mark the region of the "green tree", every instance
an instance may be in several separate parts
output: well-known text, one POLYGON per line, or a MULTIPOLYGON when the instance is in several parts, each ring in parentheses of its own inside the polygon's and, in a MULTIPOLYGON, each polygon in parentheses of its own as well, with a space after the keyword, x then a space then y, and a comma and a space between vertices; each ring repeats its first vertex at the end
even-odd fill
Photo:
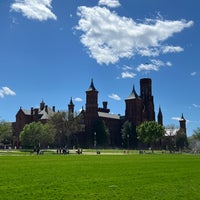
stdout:
POLYGON ((82 124, 83 117, 82 115, 77 113, 73 114, 73 113, 68 114, 68 112, 62 111, 63 112, 58 112, 54 114, 49 118, 48 123, 54 128, 55 134, 55 143, 54 141, 55 146, 59 147, 63 147, 67 146, 68 143, 69 145, 69 137, 74 138, 76 138, 76 145, 78 145, 76 134, 82 131, 83 131, 83 122, 82 124))
POLYGON ((186 147, 188 147, 188 142, 187 137, 185 133, 179 130, 176 135, 175 137, 176 147, 179 151, 181 151, 186 147))
POLYGON ((73 115, 70 113, 67 118, 66 127, 67 135, 70 136, 70 135, 78 133, 83 131, 84 130, 83 123, 83 115, 81 114, 75 113, 75 115, 73 115))
POLYGON ((6 145, 7 144, 12 144, 12 127, 11 123, 2 121, 0 123, 0 142, 6 145))
POLYGON ((193 135, 192 135, 194 139, 199 140, 200 142, 200 127, 198 127, 195 131, 194 129, 193 135))
POLYGON ((51 125, 47 123, 43 125, 43 131, 41 135, 40 142, 41 140, 41 146, 46 147, 52 144, 53 144, 55 136, 55 131, 53 127, 52 125, 51 127, 51 125))
POLYGON ((137 146, 137 138, 136 127, 130 122, 129 121, 125 121, 122 127, 121 133, 122 133, 123 146, 126 148, 136 148, 137 146))
POLYGON ((146 144, 151 146, 152 150, 156 141, 157 142, 160 138, 164 136, 165 130, 163 126, 154 121, 145 121, 137 127, 137 129, 138 139, 142 142, 146 144))
POLYGON ((65 147, 67 144, 67 117, 66 112, 62 111, 63 112, 59 112, 55 113, 49 118, 48 123, 52 128, 53 126, 54 134, 55 132, 54 145, 57 147, 65 147))
POLYGON ((105 123, 106 122, 100 119, 99 119, 95 121, 93 125, 92 134, 91 132, 92 136, 91 138, 94 140, 92 142, 96 141, 96 145, 99 146, 108 146, 110 141, 109 138, 110 140, 110 135, 109 130, 105 123))
POLYGON ((38 147, 45 147, 53 142, 54 135, 53 134, 53 130, 49 125, 45 125, 40 122, 32 122, 32 123, 25 125, 23 129, 20 134, 20 141, 23 147, 29 148, 38 147))

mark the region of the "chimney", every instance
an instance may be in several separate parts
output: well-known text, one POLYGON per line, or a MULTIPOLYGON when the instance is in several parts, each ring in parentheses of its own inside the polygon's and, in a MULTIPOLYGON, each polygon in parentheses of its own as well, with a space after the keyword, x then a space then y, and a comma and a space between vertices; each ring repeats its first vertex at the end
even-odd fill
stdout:
POLYGON ((49 106, 45 105, 45 110, 48 114, 48 107, 49 106))
POLYGON ((108 102, 104 101, 103 102, 103 109, 107 109, 107 106, 108 102))
POLYGON ((34 109, 35 113, 34 113, 36 117, 38 114, 39 110, 40 109, 36 108, 34 109))
POLYGON ((31 115, 33 115, 33 107, 31 107, 31 115))
POLYGON ((52 107, 53 112, 55 112, 55 106, 52 107))

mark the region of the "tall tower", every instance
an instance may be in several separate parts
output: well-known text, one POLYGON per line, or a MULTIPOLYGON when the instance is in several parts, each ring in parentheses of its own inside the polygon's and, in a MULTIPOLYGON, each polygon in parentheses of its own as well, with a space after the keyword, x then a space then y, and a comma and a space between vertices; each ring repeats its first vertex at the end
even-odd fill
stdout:
POLYGON ((125 111, 125 116, 126 120, 130 121, 131 122, 135 125, 137 126, 138 125, 142 122, 142 107, 143 105, 142 100, 138 95, 135 90, 134 84, 133 87, 131 94, 125 99, 126 106, 125 111))
POLYGON ((74 105, 72 99, 72 98, 71 96, 70 103, 68 105, 68 113, 69 117, 71 114, 73 117, 74 111, 74 105))
POLYGON ((86 103, 85 120, 85 128, 87 133, 90 133, 91 131, 93 122, 98 118, 98 92, 95 87, 92 79, 89 87, 86 91, 86 103))
POLYGON ((163 117, 162 112, 160 107, 159 106, 159 111, 157 116, 157 120, 158 124, 162 125, 163 127, 163 117))
POLYGON ((97 116, 98 108, 98 92, 94 86, 93 80, 92 78, 91 83, 89 87, 86 92, 86 114, 91 117, 95 117, 97 116))
POLYGON ((180 131, 185 134, 186 134, 186 121, 183 115, 183 113, 180 120, 179 119, 180 127, 180 131))
POLYGON ((145 78, 140 80, 140 93, 141 93, 140 95, 143 101, 144 108, 143 109, 143 121, 155 121, 155 117, 154 104, 154 100, 152 94, 152 82, 150 78, 145 78))
POLYGON ((40 104, 40 110, 43 110, 45 108, 45 104, 43 100, 42 101, 40 104))

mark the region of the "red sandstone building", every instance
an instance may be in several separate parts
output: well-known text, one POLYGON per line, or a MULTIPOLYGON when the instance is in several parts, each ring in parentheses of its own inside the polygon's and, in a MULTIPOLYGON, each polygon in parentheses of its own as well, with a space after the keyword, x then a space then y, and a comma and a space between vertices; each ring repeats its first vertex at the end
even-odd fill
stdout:
MULTIPOLYGON (((138 95, 136 91, 134 85, 131 93, 125 100, 125 115, 111 114, 106 101, 103 102, 103 107, 98 107, 98 90, 96 89, 92 80, 90 85, 86 92, 86 104, 85 108, 81 112, 84 118, 84 125, 85 129, 84 132, 78 134, 80 147, 81 146, 87 147, 91 146, 91 141, 93 140, 94 134, 92 131, 94 122, 98 120, 103 120, 108 128, 110 135, 110 146, 115 147, 120 147, 122 143, 121 129, 124 122, 127 121, 131 122, 135 127, 139 125, 145 121, 155 121, 154 98, 152 94, 152 80, 149 78, 144 78, 140 80, 140 94, 138 95)), ((14 129, 14 135, 13 139, 14 141, 13 145, 19 147, 19 135, 25 125, 34 121, 40 121, 45 124, 49 116, 55 112, 55 107, 50 108, 42 101, 40 104, 40 108, 32 108, 29 110, 25 110, 20 108, 16 115, 16 121, 13 125, 14 129)), ((157 122, 163 126, 163 116, 160 107, 157 117, 157 122)), ((180 127, 186 135, 186 122, 183 116, 180 122, 180 127)), ((68 112, 74 113, 74 105, 71 98, 68 108, 68 112)))

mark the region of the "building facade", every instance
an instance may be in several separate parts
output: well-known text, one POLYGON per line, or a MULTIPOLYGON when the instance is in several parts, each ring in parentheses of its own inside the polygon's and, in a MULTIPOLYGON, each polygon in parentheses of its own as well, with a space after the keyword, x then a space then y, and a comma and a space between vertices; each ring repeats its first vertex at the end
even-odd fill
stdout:
POLYGON ((19 148, 20 144, 19 137, 20 133, 23 129, 25 125, 34 122, 39 122, 39 121, 44 124, 46 123, 50 115, 53 115, 51 114, 55 113, 55 107, 54 105, 51 109, 48 105, 45 105, 45 103, 42 99, 42 101, 39 108, 33 108, 32 106, 30 110, 23 109, 21 106, 20 108, 16 115, 16 120, 13 124, 12 122, 13 132, 13 147, 19 148))
MULTIPOLYGON (((92 79, 89 87, 86 91, 86 100, 85 109, 83 108, 80 114, 82 114, 83 118, 82 122, 84 126, 84 130, 76 135, 79 145, 83 147, 90 147, 96 145, 94 143, 98 136, 96 130, 94 129, 94 125, 97 122, 103 122, 107 128, 109 132, 109 146, 114 147, 122 147, 122 136, 121 131, 123 124, 127 121, 136 127, 140 125, 143 121, 156 121, 155 117, 154 102, 154 98, 152 92, 152 80, 149 78, 144 78, 140 80, 140 89, 139 96, 136 91, 134 85, 129 96, 125 100, 125 111, 124 115, 112 114, 111 115, 107 100, 102 102, 102 107, 99 107, 98 98, 98 91, 95 86, 92 79)), ((19 146, 19 135, 25 125, 34 121, 36 122, 40 121, 45 124, 48 119, 49 115, 55 114, 55 107, 50 108, 42 101, 40 104, 40 108, 32 108, 29 110, 25 110, 20 108, 16 115, 16 121, 17 122, 13 123, 14 132, 13 136, 14 146, 19 146)), ((186 121, 182 115, 180 123, 180 128, 186 135, 186 121)), ((160 106, 157 117, 157 122, 163 126, 163 117, 162 112, 160 106)), ((74 114, 74 106, 75 108, 71 97, 68 107, 68 114, 74 114)))

